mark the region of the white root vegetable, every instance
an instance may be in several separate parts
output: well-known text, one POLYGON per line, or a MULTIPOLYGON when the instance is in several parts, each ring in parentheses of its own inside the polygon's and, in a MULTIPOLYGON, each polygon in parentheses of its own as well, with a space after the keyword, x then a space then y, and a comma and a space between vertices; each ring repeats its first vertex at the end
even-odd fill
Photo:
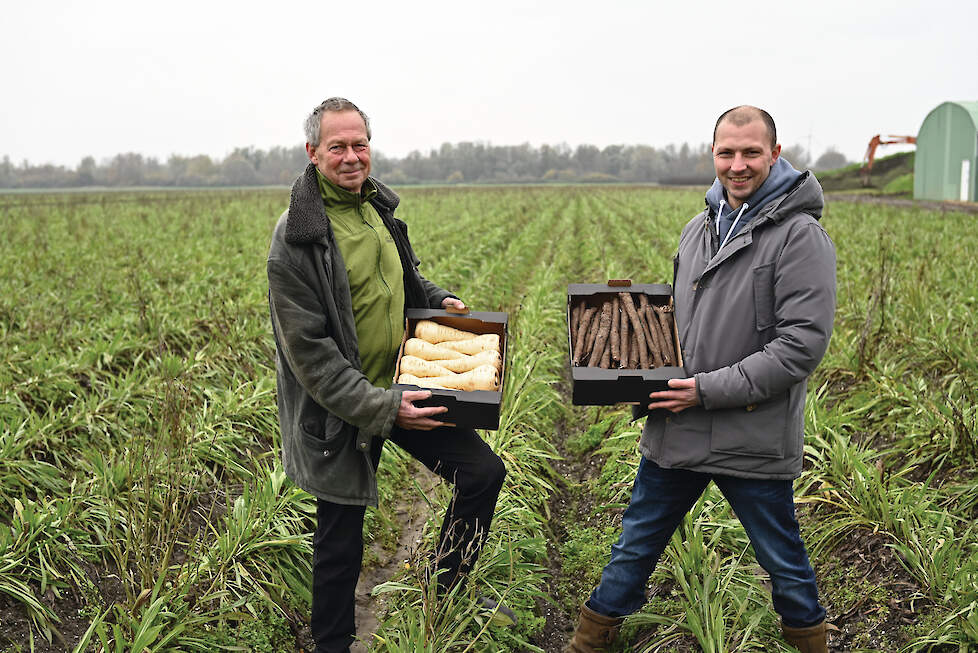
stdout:
POLYGON ((434 362, 431 362, 412 355, 404 355, 401 359, 399 368, 401 372, 413 375, 419 377, 434 377, 447 375, 455 372, 455 370, 448 369, 434 362))
POLYGON ((495 334, 484 334, 471 339, 456 341, 446 341, 437 346, 465 354, 473 355, 481 351, 500 351, 500 342, 499 335, 495 334))
POLYGON ((487 350, 471 355, 464 355, 460 358, 449 360, 437 360, 432 362, 454 373, 460 373, 468 371, 482 365, 492 365, 498 370, 502 370, 502 359, 500 353, 494 350, 487 350))
POLYGON ((428 361, 456 359, 461 358, 464 354, 444 347, 439 345, 432 344, 418 338, 410 338, 405 342, 404 349, 404 354, 414 356, 428 361))
POLYGON ((420 378, 411 374, 401 373, 396 382, 400 384, 415 385, 426 388, 449 389, 453 389, 434 383, 432 377, 420 378))
POLYGON ((463 373, 444 376, 425 378, 425 382, 437 384, 442 387, 464 391, 487 390, 497 390, 499 382, 499 371, 492 365, 483 365, 463 373))
POLYGON ((459 341, 471 339, 477 337, 477 334, 457 329, 429 320, 421 320, 415 324, 415 336, 432 344, 436 344, 447 341, 459 341))

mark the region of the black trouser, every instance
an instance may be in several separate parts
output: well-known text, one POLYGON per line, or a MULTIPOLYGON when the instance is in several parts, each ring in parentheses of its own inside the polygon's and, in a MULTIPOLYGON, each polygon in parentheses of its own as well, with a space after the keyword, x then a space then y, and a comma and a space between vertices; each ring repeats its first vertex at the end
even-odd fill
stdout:
MULTIPOLYGON (((444 518, 436 556, 439 585, 444 589, 462 580, 463 575, 471 569, 487 536, 497 500, 505 475, 504 463, 471 428, 443 427, 430 431, 414 431, 394 427, 389 438, 432 471, 454 485, 452 498, 444 518)), ((346 653, 355 635, 355 590, 362 562, 364 506, 345 505, 319 500, 317 508, 317 527, 313 542, 313 597, 311 627, 318 653, 346 653)), ((374 468, 378 467, 383 441, 376 437, 372 451, 374 468)))

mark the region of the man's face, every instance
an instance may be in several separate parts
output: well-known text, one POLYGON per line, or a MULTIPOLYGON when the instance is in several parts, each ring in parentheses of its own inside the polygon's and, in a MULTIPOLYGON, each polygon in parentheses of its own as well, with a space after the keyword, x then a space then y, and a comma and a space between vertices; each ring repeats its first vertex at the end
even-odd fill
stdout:
POLYGON ((325 111, 321 118, 320 143, 316 147, 306 144, 307 153, 311 161, 328 180, 341 188, 355 193, 359 192, 370 171, 370 150, 364 121, 356 111, 325 111))
POLYGON ((725 119, 717 129, 715 142, 712 149, 716 174, 726 191, 729 205, 733 208, 737 208, 761 186, 768 176, 771 168, 779 156, 781 149, 780 143, 772 148, 770 135, 763 121, 758 118, 740 127, 725 119))

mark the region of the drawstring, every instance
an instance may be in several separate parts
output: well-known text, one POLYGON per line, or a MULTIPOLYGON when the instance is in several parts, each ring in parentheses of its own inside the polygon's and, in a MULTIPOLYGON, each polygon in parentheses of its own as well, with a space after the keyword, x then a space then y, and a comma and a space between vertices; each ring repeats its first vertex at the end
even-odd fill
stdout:
MULTIPOLYGON (((718 252, 727 243, 731 236, 733 234, 738 223, 745 210, 748 208, 748 204, 744 202, 736 218, 732 224, 723 240, 718 249, 718 252)), ((719 218, 718 220, 718 236, 719 234, 719 218)), ((723 203, 721 200, 721 208, 723 203)))
POLYGON ((716 226, 717 230, 717 234, 719 237, 720 227, 720 221, 722 214, 722 212, 725 202, 724 200, 721 200, 717 212, 717 222, 716 226))

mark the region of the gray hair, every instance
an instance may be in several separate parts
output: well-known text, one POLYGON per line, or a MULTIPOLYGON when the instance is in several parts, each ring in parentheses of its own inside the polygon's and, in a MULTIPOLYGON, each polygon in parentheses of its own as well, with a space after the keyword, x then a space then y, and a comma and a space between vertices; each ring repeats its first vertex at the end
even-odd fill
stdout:
POLYGON ((317 148, 320 142, 321 119, 324 112, 356 111, 364 121, 368 142, 371 137, 371 132, 369 120, 366 114, 350 101, 341 97, 332 97, 325 100, 314 109, 305 120, 304 127, 306 142, 317 148))

